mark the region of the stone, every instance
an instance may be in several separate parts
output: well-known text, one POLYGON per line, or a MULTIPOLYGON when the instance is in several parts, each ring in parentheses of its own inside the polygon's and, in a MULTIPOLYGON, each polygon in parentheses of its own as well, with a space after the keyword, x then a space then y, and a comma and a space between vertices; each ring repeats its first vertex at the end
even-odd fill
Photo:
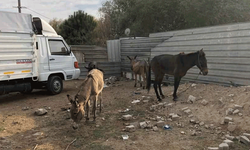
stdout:
POLYGON ((244 136, 240 136, 240 141, 245 144, 248 145, 250 145, 250 139, 249 141, 248 137, 244 136))
POLYGON ((122 118, 123 120, 128 121, 132 119, 132 115, 123 115, 122 118))
POLYGON ((169 103, 168 105, 167 103, 167 107, 173 107, 174 104, 173 103, 169 103))
POLYGON ((234 142, 230 140, 227 139, 222 142, 225 143, 226 143, 230 146, 232 146, 234 142))
POLYGON ((182 111, 184 111, 188 109, 188 107, 184 107, 183 109, 182 107, 182 111))
POLYGON ((241 118, 243 115, 242 113, 238 113, 238 114, 241 118))
POLYGON ((170 113, 169 116, 171 119, 173 115, 176 115, 174 113, 170 113))
POLYGON ((195 97, 191 95, 189 95, 187 102, 192 103, 194 103, 196 101, 196 97, 195 97))
POLYGON ((44 134, 42 132, 38 132, 32 135, 35 136, 40 136, 44 134))
POLYGON ((156 119, 158 121, 162 120, 161 119, 161 117, 157 116, 156 119))
POLYGON ((202 126, 206 123, 203 122, 200 122, 199 125, 202 126))
POLYGON ((196 131, 194 131, 191 133, 192 136, 196 136, 197 135, 196 131))
POLYGON ((139 122, 132 122, 134 123, 130 123, 130 125, 134 125, 135 128, 139 128, 139 122))
POLYGON ((219 150, 219 147, 208 147, 208 150, 219 150))
POLYGON ((219 146, 219 150, 229 150, 229 145, 226 143, 221 143, 219 146))
POLYGON ((191 87, 195 87, 196 85, 194 82, 191 86, 191 87))
POLYGON ((205 128, 208 129, 210 127, 207 125, 205 125, 205 128))
POLYGON ((179 116, 176 114, 175 113, 172 117, 172 120, 175 121, 179 119, 179 116))
POLYGON ((227 96, 231 97, 234 97, 234 94, 230 94, 227 96))
POLYGON ((190 109, 188 109, 183 112, 187 114, 188 114, 188 115, 192 113, 190 109))
POLYGON ((128 132, 134 132, 135 130, 135 126, 133 125, 128 125, 130 126, 126 126, 125 130, 128 132))
POLYGON ((158 107, 158 105, 152 105, 150 108, 151 111, 153 111, 157 109, 158 107))
POLYGON ((234 136, 226 135, 225 134, 225 138, 230 140, 234 140, 236 138, 234 136))
POLYGON ((153 129, 153 131, 158 131, 158 127, 156 126, 154 126, 153 129))
POLYGON ((229 108, 226 110, 226 115, 232 115, 234 110, 235 109, 229 108))
POLYGON ((229 129, 227 130, 231 132, 235 131, 235 130, 237 126, 238 125, 233 124, 229 124, 227 129, 229 129))
POLYGON ((250 133, 243 133, 243 136, 245 136, 249 138, 250 138, 250 133))
POLYGON ((192 118, 193 116, 193 114, 188 115, 189 118, 192 118))
POLYGON ((233 111, 233 115, 238 114, 240 111, 237 109, 233 111))
POLYGON ((192 120, 191 118, 190 123, 196 124, 196 122, 193 118, 192 120))
POLYGON ((240 105, 234 105, 234 108, 237 109, 242 109, 244 107, 240 105))
POLYGON ((143 129, 148 128, 152 128, 152 126, 150 122, 151 121, 143 121, 145 122, 140 122, 139 124, 141 129, 142 128, 143 129))
POLYGON ((183 131, 179 132, 182 134, 185 134, 185 132, 183 131))
POLYGON ((24 111, 29 110, 29 107, 22 107, 23 112, 24 111))
POLYGON ((48 111, 47 110, 43 108, 40 108, 35 111, 35 115, 40 116, 47 114, 48 111))
POLYGON ((204 107, 205 106, 208 104, 208 101, 204 99, 201 101, 201 103, 204 107))
POLYGON ((156 123, 157 127, 163 127, 165 124, 165 122, 163 121, 159 121, 156 123))
POLYGON ((227 117, 224 118, 224 123, 230 123, 228 122, 233 121, 233 118, 227 117))

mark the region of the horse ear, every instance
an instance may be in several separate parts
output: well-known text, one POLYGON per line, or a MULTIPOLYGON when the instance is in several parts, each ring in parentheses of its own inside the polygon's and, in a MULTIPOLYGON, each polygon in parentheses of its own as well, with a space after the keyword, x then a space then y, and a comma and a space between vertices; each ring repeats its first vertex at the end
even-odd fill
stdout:
POLYGON ((136 59, 137 55, 133 58, 136 59))
POLYGON ((127 56, 130 61, 132 59, 128 56, 127 56))
POLYGON ((200 57, 201 56, 205 56, 205 54, 203 50, 203 47, 199 52, 200 57))

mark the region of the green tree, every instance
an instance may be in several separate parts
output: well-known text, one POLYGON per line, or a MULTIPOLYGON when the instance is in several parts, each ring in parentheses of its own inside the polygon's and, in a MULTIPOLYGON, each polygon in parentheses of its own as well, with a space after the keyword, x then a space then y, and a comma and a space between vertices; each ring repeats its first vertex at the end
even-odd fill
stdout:
MULTIPOLYGON (((183 29, 216 25, 232 23, 250 21, 250 0, 107 0, 99 10, 101 14, 103 20, 109 19, 109 21, 107 25, 110 26, 110 39, 124 37, 124 30, 129 27, 131 31, 130 36, 148 36, 149 33, 160 32, 183 29)), ((105 21, 101 21, 105 23, 101 25, 106 25, 105 21)))
POLYGON ((59 20, 55 18, 51 20, 50 19, 49 23, 54 29, 59 35, 60 33, 60 29, 59 28, 60 24, 64 21, 61 19, 59 19, 59 20))
POLYGON ((64 21, 60 26, 60 33, 64 38, 68 44, 72 45, 89 44, 94 44, 94 30, 97 25, 97 22, 95 21, 93 16, 89 15, 86 13, 84 13, 84 11, 79 10, 76 12, 74 12, 74 14, 69 16, 69 18, 64 21))

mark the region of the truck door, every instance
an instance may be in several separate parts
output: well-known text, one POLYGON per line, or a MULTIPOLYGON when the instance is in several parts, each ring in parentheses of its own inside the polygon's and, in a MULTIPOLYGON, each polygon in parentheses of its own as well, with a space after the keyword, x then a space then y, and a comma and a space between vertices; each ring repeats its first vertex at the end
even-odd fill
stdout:
POLYGON ((66 75, 66 80, 72 78, 74 73, 74 65, 73 58, 71 55, 70 50, 66 43, 61 39, 60 38, 56 39, 54 39, 48 38, 48 47, 49 53, 48 51, 49 57, 49 70, 53 72, 64 72, 66 75))

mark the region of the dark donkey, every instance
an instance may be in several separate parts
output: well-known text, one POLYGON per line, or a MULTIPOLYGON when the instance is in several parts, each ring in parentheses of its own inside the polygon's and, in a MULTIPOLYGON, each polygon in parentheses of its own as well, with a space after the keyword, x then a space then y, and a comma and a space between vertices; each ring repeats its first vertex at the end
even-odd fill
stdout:
POLYGON ((134 87, 136 87, 137 83, 137 75, 139 75, 140 85, 141 86, 142 86, 142 82, 141 77, 143 78, 143 89, 145 88, 146 84, 146 80, 148 68, 148 64, 147 61, 143 60, 137 60, 136 57, 138 56, 133 57, 135 58, 130 58, 131 57, 127 56, 128 57, 130 61, 131 67, 131 69, 135 75, 135 82, 134 87))
POLYGON ((186 75, 187 71, 192 67, 196 65, 199 68, 203 75, 207 75, 208 74, 207 61, 202 48, 201 50, 193 53, 185 54, 183 52, 176 55, 171 55, 167 54, 156 56, 152 59, 149 68, 147 82, 147 87, 148 91, 150 90, 151 80, 151 66, 155 76, 154 88, 158 101, 161 101, 161 97, 166 98, 165 97, 162 92, 161 85, 163 78, 165 74, 172 75, 174 76, 174 87, 173 100, 177 100, 177 95, 176 95, 179 84, 182 77, 186 75), (157 90, 157 86, 159 87, 159 91, 161 96, 160 98, 159 94, 157 90))

